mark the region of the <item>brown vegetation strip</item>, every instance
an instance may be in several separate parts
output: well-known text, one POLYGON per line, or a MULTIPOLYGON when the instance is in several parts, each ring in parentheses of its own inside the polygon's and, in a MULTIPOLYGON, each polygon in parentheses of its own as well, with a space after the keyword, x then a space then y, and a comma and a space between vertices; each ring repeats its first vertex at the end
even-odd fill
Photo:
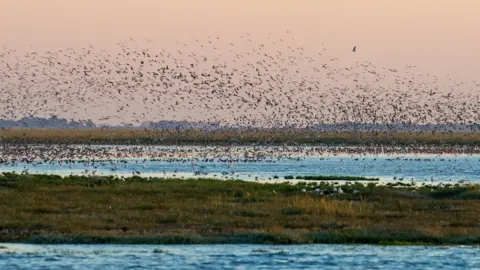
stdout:
POLYGON ((201 144, 205 143, 226 144, 249 144, 253 143, 270 144, 296 143, 300 144, 319 143, 337 143, 360 144, 364 143, 399 144, 452 144, 467 145, 480 143, 480 132, 457 133, 437 132, 382 132, 378 133, 366 132, 345 132, 341 133, 329 132, 320 132, 297 130, 288 131, 282 130, 228 130, 214 131, 192 130, 163 130, 141 129, 78 129, 74 130, 68 129, 41 129, 13 128, 0 130, 0 140, 6 142, 15 142, 86 143, 90 142, 101 143, 127 143, 131 144, 146 143, 171 144, 201 144))
POLYGON ((371 185, 358 192, 333 195, 328 197, 301 191, 304 187, 281 184, 262 184, 238 181, 194 180, 170 180, 130 178, 125 181, 111 178, 97 178, 78 177, 62 179, 58 177, 44 176, 13 176, 0 179, 10 184, 0 185, 0 241, 80 242, 173 243, 207 243, 228 242, 251 243, 374 243, 417 242, 439 244, 480 244, 480 229, 478 213, 480 206, 480 191, 478 187, 445 189, 428 194, 429 188, 421 195, 406 189, 402 190, 371 185))

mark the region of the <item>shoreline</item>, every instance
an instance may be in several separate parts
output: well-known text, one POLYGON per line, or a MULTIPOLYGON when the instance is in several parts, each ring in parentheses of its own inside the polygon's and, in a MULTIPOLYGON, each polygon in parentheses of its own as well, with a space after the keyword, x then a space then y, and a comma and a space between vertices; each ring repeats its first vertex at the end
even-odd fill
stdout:
POLYGON ((480 246, 480 236, 466 237, 462 236, 449 238, 435 237, 430 237, 421 235, 413 236, 404 235, 396 236, 375 236, 376 232, 355 231, 343 234, 310 234, 299 237, 298 234, 275 234, 269 233, 247 234, 240 234, 213 236, 190 235, 192 236, 178 235, 146 236, 136 237, 79 235, 77 236, 60 236, 36 237, 29 239, 16 242, 0 242, 0 247, 12 244, 49 245, 235 245, 239 244, 262 245, 307 245, 322 244, 345 245, 364 245, 397 246, 470 246, 475 247, 480 246))
MULTIPOLYGON (((240 181, 253 182, 263 184, 286 184, 295 185, 303 182, 320 184, 318 183, 325 182, 338 185, 343 185, 347 183, 361 183, 363 184, 374 183, 381 186, 384 186, 388 184, 399 183, 407 184, 413 186, 420 187, 423 185, 434 185, 459 184, 461 185, 476 184, 480 183, 480 179, 457 180, 447 181, 436 180, 436 181, 414 179, 413 181, 408 179, 404 180, 395 179, 392 177, 368 176, 370 178, 378 178, 378 180, 369 180, 355 179, 351 180, 333 179, 318 180, 296 179, 285 179, 284 177, 274 178, 273 175, 269 177, 250 177, 243 175, 239 177, 232 175, 223 175, 220 173, 212 173, 205 175, 195 175, 195 173, 185 172, 150 173, 141 173, 141 175, 132 175, 132 173, 120 173, 90 174, 92 173, 86 174, 80 168, 77 172, 56 170, 47 170, 40 172, 33 172, 32 175, 43 175, 47 176, 52 175, 57 175, 63 177, 75 176, 84 177, 104 177, 127 178, 134 176, 144 178, 154 178, 162 180, 190 180, 209 179, 221 181, 240 181)), ((15 171, 9 170, 0 170, 0 175, 4 173, 12 173, 21 174, 20 170, 15 171)), ((356 176, 347 176, 351 178, 356 176)))

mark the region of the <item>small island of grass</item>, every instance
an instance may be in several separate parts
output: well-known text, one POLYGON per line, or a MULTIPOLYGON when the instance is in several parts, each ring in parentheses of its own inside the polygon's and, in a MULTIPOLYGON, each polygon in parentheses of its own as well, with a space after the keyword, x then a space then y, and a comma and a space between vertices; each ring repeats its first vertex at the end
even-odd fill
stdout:
POLYGON ((50 244, 65 243, 165 244, 202 244, 225 243, 283 244, 336 243, 407 244, 480 244, 480 228, 478 224, 478 210, 480 206, 480 187, 473 185, 452 185, 444 186, 424 185, 419 187, 404 183, 393 183, 385 187, 375 182, 366 183, 354 182, 342 185, 326 182, 300 182, 294 185, 286 183, 261 183, 231 180, 227 181, 206 179, 190 180, 132 177, 128 178, 75 176, 63 177, 52 175, 23 175, 7 173, 0 176, 0 196, 2 217, 0 221, 0 242, 16 242, 50 244))
POLYGON ((293 179, 302 180, 324 181, 344 180, 347 181, 379 181, 379 178, 366 177, 356 176, 345 176, 327 175, 323 175, 303 176, 295 176, 288 175, 290 176, 286 176, 283 178, 289 180, 293 179))

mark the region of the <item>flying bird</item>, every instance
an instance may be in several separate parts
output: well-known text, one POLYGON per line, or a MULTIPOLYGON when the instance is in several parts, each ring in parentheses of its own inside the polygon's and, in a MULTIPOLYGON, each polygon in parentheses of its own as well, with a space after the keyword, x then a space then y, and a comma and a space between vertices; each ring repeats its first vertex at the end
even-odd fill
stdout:
POLYGON ((352 52, 356 52, 356 46, 354 46, 352 50, 352 52))

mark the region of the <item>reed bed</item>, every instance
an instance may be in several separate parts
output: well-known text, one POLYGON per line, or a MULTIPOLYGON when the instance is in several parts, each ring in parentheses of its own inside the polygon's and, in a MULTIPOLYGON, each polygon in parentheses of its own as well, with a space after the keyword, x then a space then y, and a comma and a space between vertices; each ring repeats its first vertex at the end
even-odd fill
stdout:
POLYGON ((292 146, 303 144, 316 144, 320 143, 331 144, 367 144, 371 143, 387 145, 403 145, 422 144, 445 145, 478 145, 480 141, 480 132, 459 132, 455 133, 443 132, 345 132, 338 133, 334 132, 320 132, 300 130, 277 130, 273 129, 257 130, 218 130, 214 131, 196 130, 174 130, 132 129, 41 129, 13 128, 0 130, 0 140, 4 142, 33 143, 101 143, 144 144, 217 144, 221 145, 236 144, 263 144, 272 145, 286 144, 292 146))

